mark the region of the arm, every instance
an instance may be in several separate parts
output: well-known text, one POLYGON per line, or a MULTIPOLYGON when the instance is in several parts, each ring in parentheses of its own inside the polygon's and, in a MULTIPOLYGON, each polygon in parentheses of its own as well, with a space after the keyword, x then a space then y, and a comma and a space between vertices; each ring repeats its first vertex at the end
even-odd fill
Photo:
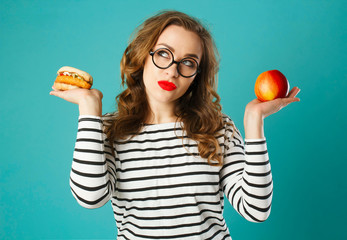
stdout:
POLYGON ((90 115, 80 115, 79 117, 77 137, 75 147, 70 177, 70 185, 72 193, 75 198, 80 205, 87 208, 97 208, 103 206, 110 199, 115 188, 116 180, 116 171, 115 160, 111 153, 113 148, 106 139, 106 136, 103 132, 103 122, 101 117, 90 115))
POLYGON ((273 185, 271 170, 264 133, 264 119, 268 116, 278 111, 292 102, 301 101, 296 96, 301 89, 294 87, 290 92, 286 98, 281 98, 266 102, 261 102, 256 99, 250 102, 246 107, 244 118, 245 138, 245 145, 243 144, 242 137, 237 129, 227 131, 226 135, 229 141, 224 144, 226 148, 224 156, 224 165, 221 171, 221 181, 223 190, 230 202, 241 216, 250 221, 257 222, 265 221, 268 217, 271 209, 273 185))
POLYGON ((77 137, 73 157, 73 161, 70 176, 70 185, 72 193, 75 198, 80 205, 87 208, 97 208, 102 206, 109 201, 115 188, 116 178, 116 173, 115 160, 111 153, 113 150, 113 146, 106 140, 106 136, 103 131, 103 122, 101 117, 102 109, 101 99, 97 98, 92 95, 88 95, 79 101, 79 110, 80 112, 77 137))
MULTIPOLYGON (((246 139, 245 145, 242 137, 236 126, 234 129, 228 126, 226 129, 226 140, 224 144, 225 148, 224 153, 224 164, 221 170, 220 179, 223 190, 230 203, 239 214, 249 221, 256 222, 261 222, 266 220, 270 214, 272 198, 272 192, 273 188, 272 179, 271 168, 268 156, 266 142, 265 138, 255 139, 246 139)), ((227 121, 231 121, 229 118, 227 121)))
POLYGON ((78 125, 78 129, 70 177, 70 186, 73 195, 81 206, 88 208, 97 208, 102 206, 110 199, 116 183, 116 173, 115 160, 112 154, 113 146, 106 140, 106 136, 103 131, 103 119, 101 118, 102 108, 102 93, 96 89, 76 89, 64 91, 59 91, 53 88, 50 94, 56 96, 73 103, 78 104, 80 113, 78 125))

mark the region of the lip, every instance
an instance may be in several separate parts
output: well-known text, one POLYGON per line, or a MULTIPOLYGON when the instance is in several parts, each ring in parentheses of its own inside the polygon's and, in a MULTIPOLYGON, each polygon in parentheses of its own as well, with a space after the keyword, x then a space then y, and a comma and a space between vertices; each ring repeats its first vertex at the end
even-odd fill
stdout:
POLYGON ((164 90, 169 91, 175 90, 176 89, 176 85, 174 83, 163 80, 159 81, 158 82, 159 86, 164 90))

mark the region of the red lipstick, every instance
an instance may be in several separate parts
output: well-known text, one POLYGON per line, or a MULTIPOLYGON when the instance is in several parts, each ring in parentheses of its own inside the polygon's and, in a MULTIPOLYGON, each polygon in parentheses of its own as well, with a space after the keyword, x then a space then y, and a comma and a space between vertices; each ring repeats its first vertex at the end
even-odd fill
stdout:
POLYGON ((167 91, 171 91, 175 89, 176 89, 176 85, 174 83, 162 80, 163 81, 158 81, 159 86, 163 89, 167 91))

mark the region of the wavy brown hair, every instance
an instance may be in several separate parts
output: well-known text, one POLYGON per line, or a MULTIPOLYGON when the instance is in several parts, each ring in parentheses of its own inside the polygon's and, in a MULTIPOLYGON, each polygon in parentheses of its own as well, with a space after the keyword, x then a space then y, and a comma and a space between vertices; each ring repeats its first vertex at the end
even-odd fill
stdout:
POLYGON ((210 33, 198 20, 184 13, 176 11, 162 11, 157 14, 144 21, 136 30, 122 57, 120 66, 121 70, 122 86, 127 88, 116 97, 117 109, 112 119, 108 121, 105 130, 108 140, 112 143, 116 139, 124 139, 138 134, 144 125, 150 110, 147 100, 143 80, 143 71, 146 58, 155 45, 160 35, 167 26, 172 25, 177 25, 195 33, 200 37, 203 50, 202 58, 199 65, 200 71, 195 77, 193 82, 185 94, 176 101, 175 114, 178 120, 183 122, 182 130, 185 131, 188 137, 198 142, 198 150, 201 157, 207 159, 210 165, 222 165, 222 159, 221 148, 216 138, 217 132, 222 129, 224 125, 220 102, 220 98, 216 91, 217 85, 217 75, 219 68, 219 55, 216 46, 210 33))

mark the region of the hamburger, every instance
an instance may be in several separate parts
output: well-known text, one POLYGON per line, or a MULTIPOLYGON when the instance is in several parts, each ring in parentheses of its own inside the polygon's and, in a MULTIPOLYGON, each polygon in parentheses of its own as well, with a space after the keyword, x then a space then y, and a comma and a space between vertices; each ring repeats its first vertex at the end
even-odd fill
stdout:
POLYGON ((91 75, 86 72, 72 67, 66 66, 64 66, 59 69, 57 73, 57 77, 54 83, 53 87, 58 90, 68 90, 78 88, 90 89, 93 83, 93 79, 91 75))

